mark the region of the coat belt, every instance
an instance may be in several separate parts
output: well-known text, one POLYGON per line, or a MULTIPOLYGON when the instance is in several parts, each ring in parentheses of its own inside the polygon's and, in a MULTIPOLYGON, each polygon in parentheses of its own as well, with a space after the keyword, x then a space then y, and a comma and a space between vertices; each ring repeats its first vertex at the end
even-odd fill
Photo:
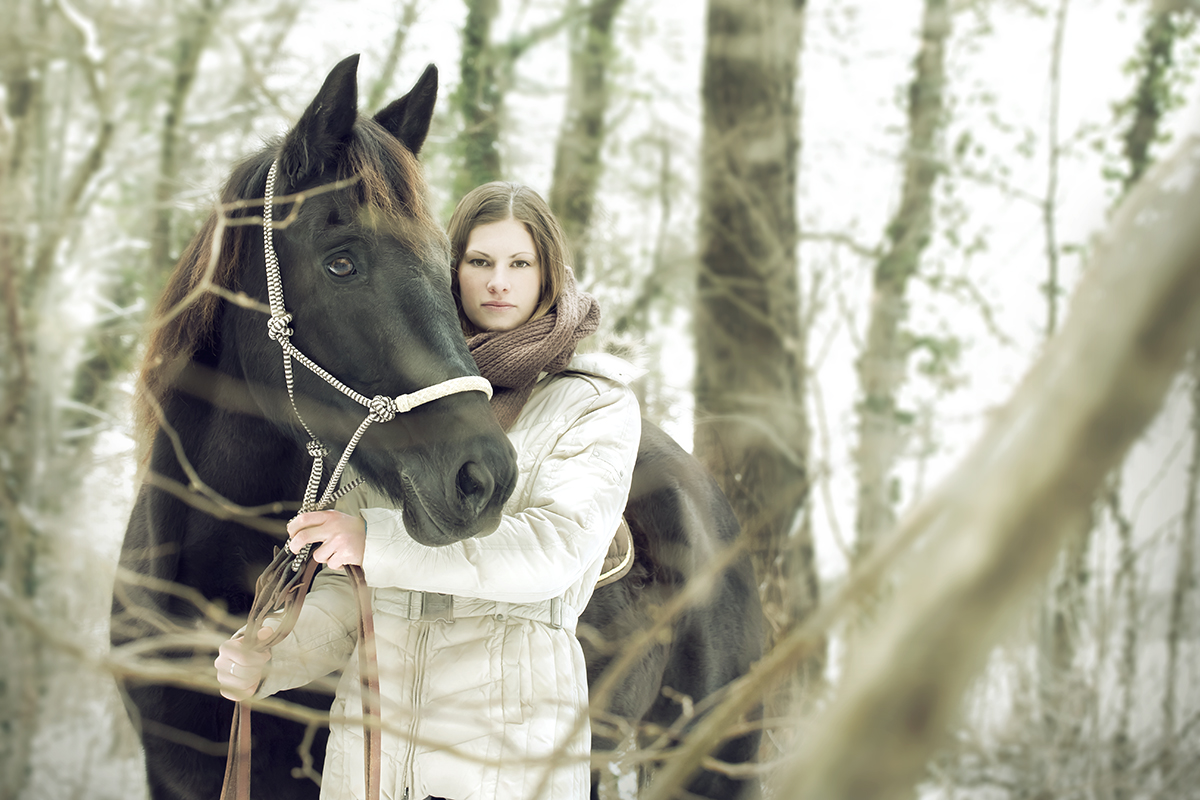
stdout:
POLYGON ((385 593, 375 592, 375 607, 382 612, 391 613, 410 620, 434 621, 439 620, 452 623, 458 618, 490 616, 501 622, 509 617, 539 622, 555 628, 567 628, 573 631, 576 625, 576 616, 560 596, 533 603, 514 603, 419 591, 389 591, 385 593))

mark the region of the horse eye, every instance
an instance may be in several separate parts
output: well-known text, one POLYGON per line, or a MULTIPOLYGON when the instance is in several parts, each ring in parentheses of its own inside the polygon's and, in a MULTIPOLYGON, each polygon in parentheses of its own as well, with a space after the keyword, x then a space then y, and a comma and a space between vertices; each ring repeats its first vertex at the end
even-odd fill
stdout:
POLYGON ((341 278, 347 277, 356 273, 356 268, 354 263, 349 257, 343 256, 338 256, 326 263, 326 269, 333 276, 341 278))

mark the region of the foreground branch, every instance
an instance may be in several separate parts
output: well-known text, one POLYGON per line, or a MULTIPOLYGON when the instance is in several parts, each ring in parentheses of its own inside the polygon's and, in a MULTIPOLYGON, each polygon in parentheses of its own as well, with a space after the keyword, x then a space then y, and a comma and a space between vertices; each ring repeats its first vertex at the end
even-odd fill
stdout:
POLYGON ((810 729, 820 731, 781 774, 779 797, 868 800, 906 796, 953 723, 965 690, 984 664, 989 651, 1044 580, 1064 537, 1080 523, 1106 474, 1120 463, 1133 441, 1155 415, 1188 347, 1200 337, 1200 140, 1193 136, 1130 195, 1113 220, 1075 297, 1069 319, 973 451, 939 491, 922 529, 923 553, 903 579, 874 632, 864 638, 837 697, 810 729))

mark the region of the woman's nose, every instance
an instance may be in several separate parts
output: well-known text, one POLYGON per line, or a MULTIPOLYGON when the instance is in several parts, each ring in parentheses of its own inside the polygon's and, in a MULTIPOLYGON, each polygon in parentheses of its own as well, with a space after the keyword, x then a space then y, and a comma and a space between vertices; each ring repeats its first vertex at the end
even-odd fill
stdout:
POLYGON ((509 287, 508 282, 505 277, 500 271, 496 271, 488 282, 487 286, 488 290, 494 293, 503 293, 507 291, 509 287))

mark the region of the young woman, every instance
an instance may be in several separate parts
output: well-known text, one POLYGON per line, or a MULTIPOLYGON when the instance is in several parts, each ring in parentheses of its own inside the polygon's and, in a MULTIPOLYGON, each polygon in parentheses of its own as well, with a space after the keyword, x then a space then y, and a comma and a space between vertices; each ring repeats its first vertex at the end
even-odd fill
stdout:
POLYGON ((625 506, 640 435, 640 408, 628 384, 636 375, 631 365, 609 354, 576 355, 576 344, 599 327, 598 303, 574 284, 562 230, 542 198, 526 186, 491 182, 462 198, 449 223, 454 293, 468 345, 482 373, 494 385, 493 408, 517 451, 520 475, 499 528, 490 535, 431 549, 408 537, 399 511, 369 489, 355 490, 333 510, 300 514, 288 524, 293 552, 319 541, 313 556, 323 564, 294 632, 270 653, 255 653, 235 638, 223 645, 215 666, 226 697, 267 696, 345 667, 332 712, 334 720, 322 783, 322 798, 363 797, 361 727, 337 722, 359 709, 359 679, 352 655, 358 624, 343 565, 360 564, 372 589, 384 721, 382 783, 384 797, 465 800, 588 797, 590 781, 586 675, 581 647, 574 636, 576 619, 589 600, 625 506), (444 611, 437 620, 423 620, 418 610, 435 594, 444 611))

